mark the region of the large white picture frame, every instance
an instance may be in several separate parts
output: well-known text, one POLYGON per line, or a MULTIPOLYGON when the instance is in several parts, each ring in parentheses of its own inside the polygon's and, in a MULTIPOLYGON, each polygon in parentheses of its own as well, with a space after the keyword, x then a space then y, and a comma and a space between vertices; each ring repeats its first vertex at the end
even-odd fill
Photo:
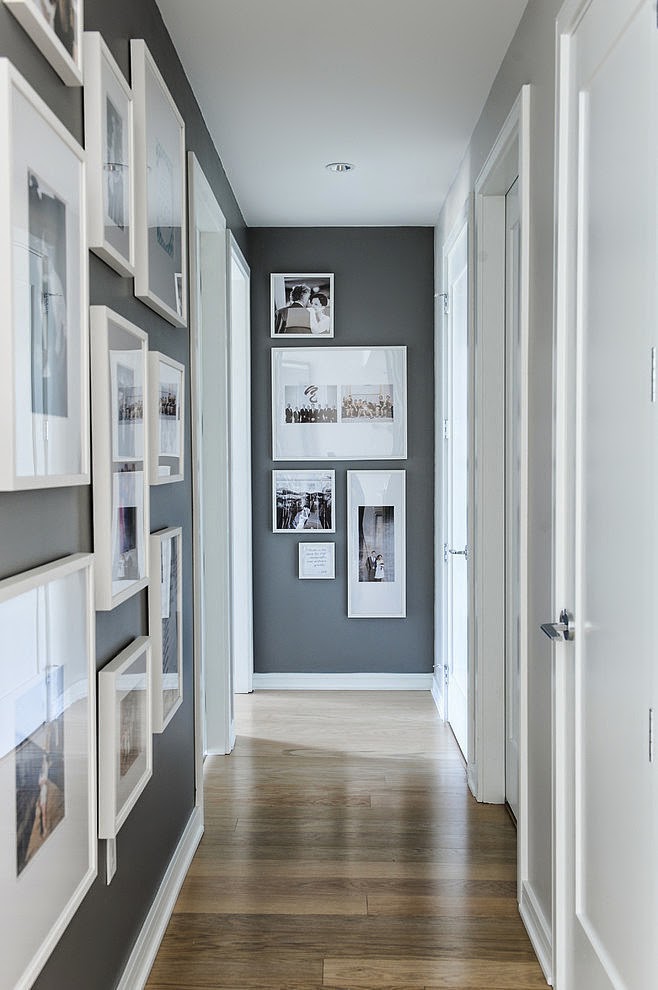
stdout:
POLYGON ((91 306, 90 311, 92 338, 92 409, 94 496, 93 500, 96 561, 96 609, 110 610, 145 587, 148 582, 149 493, 148 480, 149 431, 147 394, 148 338, 144 331, 105 306, 91 306))
POLYGON ((0 59, 0 210, 4 219, 0 234, 0 278, 3 318, 0 322, 0 392, 3 396, 4 420, 0 436, 0 491, 89 484, 88 263, 85 240, 85 153, 52 112, 6 59, 0 59))
POLYGON ((83 37, 85 94, 84 100, 88 190, 87 209, 89 248, 121 275, 131 278, 134 274, 134 199, 133 100, 131 90, 100 32, 85 32, 83 37))
POLYGON ((361 618, 402 618, 406 616, 406 512, 405 505, 406 471, 347 471, 348 564, 348 617, 361 618))
POLYGON ((95 628, 92 554, 75 554, 0 582, 0 623, 3 644, 0 671, 0 925, 3 933, 2 986, 26 990, 31 987, 90 887, 97 873, 96 802, 96 717, 95 628))
POLYGON ((183 364, 159 352, 149 352, 149 399, 150 441, 149 478, 151 486, 184 480, 184 419, 185 397, 185 369, 183 364))
POLYGON ((151 687, 151 650, 149 638, 143 635, 135 640, 98 673, 99 803, 99 839, 114 839, 152 776, 151 687))
POLYGON ((152 696, 153 732, 162 733, 183 701, 182 608, 182 528, 172 527, 150 534, 150 556, 151 582, 149 592, 149 627, 153 652, 152 667, 152 696))
POLYGON ((273 460, 328 460, 405 459, 407 450, 406 397, 406 346, 377 347, 289 347, 272 349, 272 404, 273 460))
POLYGON ((135 171, 136 217, 135 295, 176 327, 187 326, 187 258, 185 124, 156 64, 143 40, 132 39, 130 43, 135 122, 135 171))
POLYGON ((39 0, 3 0, 9 9, 66 85, 71 86, 82 86, 83 0, 59 0, 45 4, 39 0))
POLYGON ((271 337, 300 337, 308 339, 319 339, 334 338, 334 275, 330 273, 320 274, 292 274, 270 273, 270 285, 271 337))

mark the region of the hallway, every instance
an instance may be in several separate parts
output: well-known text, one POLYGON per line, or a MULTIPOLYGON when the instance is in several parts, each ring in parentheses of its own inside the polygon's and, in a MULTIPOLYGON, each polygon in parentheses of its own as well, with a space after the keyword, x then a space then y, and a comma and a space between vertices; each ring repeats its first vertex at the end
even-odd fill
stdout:
POLYGON ((179 897, 146 990, 194 990, 198 988, 272 990, 416 990, 440 988, 455 990, 530 990, 547 986, 516 909, 516 833, 504 808, 477 804, 468 792, 463 764, 450 730, 440 722, 429 693, 289 691, 236 696, 238 740, 232 756, 208 758, 205 770, 205 833, 179 897))

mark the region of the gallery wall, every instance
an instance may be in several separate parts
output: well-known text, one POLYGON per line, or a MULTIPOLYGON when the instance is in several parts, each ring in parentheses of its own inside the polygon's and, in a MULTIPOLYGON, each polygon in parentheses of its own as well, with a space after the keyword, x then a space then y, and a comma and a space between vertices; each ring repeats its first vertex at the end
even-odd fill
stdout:
MULTIPOLYGON (((101 856, 100 874, 34 985, 39 990, 60 990, 64 987, 90 987, 106 990, 115 987, 194 805, 194 737, 192 663, 192 504, 190 463, 188 458, 184 483, 151 487, 151 530, 180 525, 183 529, 183 608, 184 702, 163 734, 154 736, 154 774, 120 832, 117 841, 118 870, 110 886, 105 886, 101 856)), ((129 80, 129 38, 144 38, 185 121, 187 148, 194 151, 243 250, 247 252, 244 221, 154 0, 112 0, 111 4, 97 0, 84 0, 85 28, 102 33, 119 65, 129 80)), ((93 550, 91 487, 81 487, 18 493, 0 493, 0 577, 10 576, 74 552, 93 550)), ((83 90, 65 87, 5 6, 0 4, 0 56, 7 56, 79 141, 83 142, 83 90)), ((132 279, 121 278, 96 257, 90 254, 90 303, 107 305, 149 333, 149 349, 162 351, 185 365, 189 381, 189 331, 174 328, 133 297, 132 279)), ((101 667, 136 637, 148 631, 146 591, 108 612, 97 613, 96 633, 97 667, 101 667)), ((190 411, 188 390, 185 448, 190 451, 190 411)))
POLYGON ((254 587, 254 664, 256 673, 431 673, 433 665, 433 585, 433 233, 432 228, 250 228, 248 234, 252 295, 252 432, 254 587), (405 460, 321 461, 272 461, 270 353, 273 346, 314 346, 407 345, 407 401, 408 455, 405 460), (346 470, 406 470, 406 618, 347 618, 347 545, 346 470), (270 273, 334 273, 335 337, 309 343, 307 339, 270 336, 270 277, 270 273), (272 533, 272 469, 326 467, 336 469, 335 534, 272 533), (335 542, 335 580, 299 580, 298 575, 298 543, 318 540, 335 542))

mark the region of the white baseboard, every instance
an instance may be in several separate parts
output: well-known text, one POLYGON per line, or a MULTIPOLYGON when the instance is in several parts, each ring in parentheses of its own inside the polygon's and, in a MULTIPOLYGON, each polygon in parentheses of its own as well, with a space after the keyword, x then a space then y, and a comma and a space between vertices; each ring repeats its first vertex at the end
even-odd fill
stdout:
POLYGON ((443 704, 443 696, 440 690, 438 679, 435 672, 432 678, 431 694, 441 719, 445 720, 445 714, 443 704))
POLYGON ((532 889, 524 880, 521 889, 521 899, 519 905, 520 914, 526 928, 540 965, 548 984, 553 986, 552 965, 552 944, 551 929, 532 889))
POLYGON ((408 674, 396 673, 300 673, 282 672, 280 673, 254 673, 253 680, 254 690, 323 690, 346 691, 370 690, 401 691, 432 691, 432 673, 412 673, 408 674))
POLYGON ((134 946, 116 990, 142 990, 146 983, 170 918, 179 892, 203 833, 203 817, 201 808, 196 807, 192 813, 167 870, 134 946))
POLYGON ((478 775, 477 764, 473 763, 467 763, 467 782, 470 790, 476 800, 479 800, 478 793, 478 775))

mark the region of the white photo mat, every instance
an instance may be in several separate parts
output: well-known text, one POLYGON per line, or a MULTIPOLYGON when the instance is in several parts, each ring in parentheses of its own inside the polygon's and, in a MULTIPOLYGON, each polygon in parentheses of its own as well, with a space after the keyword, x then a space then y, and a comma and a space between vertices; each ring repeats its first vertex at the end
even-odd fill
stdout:
POLYGON ((309 339, 325 339, 334 337, 334 275, 329 273, 295 274, 271 273, 270 281, 271 337, 299 337, 309 339))
POLYGON ((406 514, 405 505, 406 471, 347 471, 348 566, 348 617, 373 618, 401 618, 406 616, 406 514))
POLYGON ((183 364, 159 352, 149 352, 149 418, 151 426, 150 437, 149 479, 151 485, 170 483, 184 480, 184 419, 185 397, 185 369, 183 364))
POLYGON ((41 0, 3 0, 9 9, 66 85, 71 86, 82 86, 83 0, 59 0, 55 3, 47 3, 48 15, 44 12, 44 6, 41 0))
POLYGON ((375 347, 272 348, 272 460, 331 460, 406 459, 407 440, 406 409, 406 346, 375 347))
POLYGON ((0 919, 3 935, 2 986, 26 988, 31 987, 97 874, 96 769, 95 621, 93 595, 93 557, 89 554, 76 554, 0 582, 0 625, 3 637, 3 662, 0 666, 0 919))
POLYGON ((273 533, 284 533, 319 532, 335 533, 335 470, 318 468, 306 470, 273 470, 272 475, 272 497, 273 533))
POLYGON ((98 673, 99 751, 99 838, 110 839, 116 836, 152 775, 151 686, 151 649, 148 637, 142 636, 135 640, 98 673))
POLYGON ((84 151, 6 59, 0 59, 0 145, 5 179, 0 188, 0 202, 5 220, 0 238, 0 266, 4 314, 0 331, 3 359, 0 363, 0 390, 4 398, 5 420, 0 436, 0 491, 89 484, 88 262, 85 239, 85 178, 84 151))
POLYGON ((151 534, 149 543, 151 580, 149 590, 149 626, 152 648, 152 727, 154 733, 162 733, 183 701, 182 609, 182 527, 171 527, 151 534))
POLYGON ((300 579, 306 580, 323 579, 335 579, 335 544, 331 542, 310 542, 308 543, 299 543, 298 575, 300 579))

